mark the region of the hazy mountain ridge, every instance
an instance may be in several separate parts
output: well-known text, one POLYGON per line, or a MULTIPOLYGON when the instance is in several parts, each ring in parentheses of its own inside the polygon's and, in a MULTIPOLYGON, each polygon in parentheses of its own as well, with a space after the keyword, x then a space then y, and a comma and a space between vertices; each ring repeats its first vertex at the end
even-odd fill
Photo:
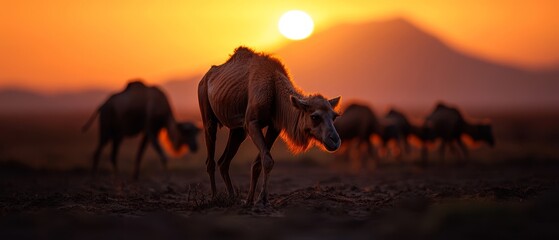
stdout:
MULTIPOLYGON (((374 106, 394 106, 408 108, 430 109, 433 104, 440 100, 471 108, 494 109, 531 109, 535 107, 553 109, 559 107, 559 70, 530 71, 487 61, 471 55, 465 54, 450 47, 440 39, 417 27, 405 19, 397 18, 392 20, 371 22, 356 24, 343 24, 316 34, 304 41, 292 42, 275 52, 275 56, 281 58, 289 69, 295 81, 301 88, 311 92, 320 92, 328 96, 342 95, 345 101, 358 99, 370 102, 374 106)), ((0 111, 31 111, 35 109, 51 111, 93 110, 112 92, 107 90, 96 90, 46 95, 19 89, 0 90, 0 111)), ((182 111, 197 111, 197 84, 203 73, 191 76, 168 81, 161 85, 169 96, 174 107, 182 111)))
MULTIPOLYGON (((93 111, 99 106, 111 95, 122 90, 118 89, 113 91, 100 89, 71 92, 63 92, 52 94, 45 94, 38 92, 24 89, 14 88, 8 88, 4 89, 0 89, 0 111, 7 113, 44 112, 87 111, 93 111)), ((174 80, 164 83, 161 87, 169 97, 174 108, 186 111, 198 106, 197 97, 197 79, 193 78, 184 80, 174 80)))
POLYGON ((63 92, 55 94, 45 94, 29 90, 14 88, 10 88, 8 89, 0 89, 0 110, 3 112, 45 112, 84 111, 89 110, 93 111, 102 101, 104 101, 112 91, 97 89, 73 92, 63 92))
POLYGON ((559 98, 555 93, 559 88, 559 73, 554 71, 536 72, 520 69, 486 61, 460 52, 448 46, 441 40, 425 32, 403 18, 391 20, 339 26, 317 34, 307 41, 295 42, 286 46, 277 52, 290 68, 296 82, 306 89, 323 92, 329 95, 342 95, 365 100, 382 105, 399 105, 424 108, 439 100, 477 108, 499 108, 515 106, 526 108, 536 105, 547 107, 557 106, 559 98))

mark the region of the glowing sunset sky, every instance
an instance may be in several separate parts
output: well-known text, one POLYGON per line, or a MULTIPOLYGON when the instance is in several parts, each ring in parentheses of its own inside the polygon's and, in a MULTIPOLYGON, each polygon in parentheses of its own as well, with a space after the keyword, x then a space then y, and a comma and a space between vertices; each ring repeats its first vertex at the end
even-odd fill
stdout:
POLYGON ((273 51, 289 41, 281 36, 277 29, 277 21, 284 12, 294 9, 304 10, 311 15, 315 22, 315 33, 343 23, 363 22, 402 16, 442 38, 451 45, 468 53, 496 61, 532 69, 559 67, 559 18, 556 13, 559 6, 558 1, 485 1, 481 0, 463 1, 368 1, 192 1, 106 1, 55 0, 51 1, 1 1, 0 10, 0 87, 21 87, 50 92, 91 88, 120 88, 127 79, 141 77, 155 83, 177 76, 182 76, 204 71, 212 64, 223 62, 235 47, 242 44, 266 51, 273 51))

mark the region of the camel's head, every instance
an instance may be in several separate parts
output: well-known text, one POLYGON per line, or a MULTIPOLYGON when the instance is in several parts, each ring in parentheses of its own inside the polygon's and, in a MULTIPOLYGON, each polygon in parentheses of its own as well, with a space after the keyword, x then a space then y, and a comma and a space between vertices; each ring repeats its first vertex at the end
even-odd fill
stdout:
POLYGON ((200 132, 200 128, 199 128, 194 124, 190 122, 181 122, 176 124, 180 134, 180 144, 187 144, 191 152, 197 152, 198 148, 198 144, 197 139, 200 132))
POLYGON ((329 100, 320 95, 313 95, 308 97, 303 97, 291 96, 291 101, 294 107, 302 112, 302 122, 299 123, 299 128, 301 128, 313 138, 321 143, 329 151, 335 151, 341 146, 341 140, 334 126, 333 121, 340 115, 334 110, 340 102, 341 97, 337 97, 329 100))
POLYGON ((489 123, 484 123, 475 126, 476 129, 475 134, 472 134, 472 138, 477 141, 485 141, 489 146, 494 147, 495 143, 494 137, 491 124, 489 123))

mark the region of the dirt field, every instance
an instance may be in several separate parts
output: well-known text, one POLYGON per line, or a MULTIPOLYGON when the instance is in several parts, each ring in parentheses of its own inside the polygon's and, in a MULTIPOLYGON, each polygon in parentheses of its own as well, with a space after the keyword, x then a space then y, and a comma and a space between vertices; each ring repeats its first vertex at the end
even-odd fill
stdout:
MULTIPOLYGON (((418 151, 405 158, 401 163, 386 157, 379 166, 354 174, 347 170, 347 159, 315 151, 292 157, 281 143, 272 152, 276 159, 270 185, 271 207, 244 206, 242 202, 248 190, 250 162, 256 154, 249 140, 244 143, 232 166, 232 178, 239 194, 238 198, 228 199, 223 193, 213 202, 209 196, 209 181, 204 169, 204 151, 171 161, 169 172, 164 172, 152 150, 147 154, 142 166, 141 179, 136 182, 131 180, 132 159, 137 145, 137 139, 127 141, 120 157, 118 177, 113 175, 105 153, 99 174, 94 178, 89 173, 90 157, 96 141, 96 130, 83 134, 78 131, 88 115, 61 115, 52 116, 4 116, 0 118, 2 137, 0 145, 0 239, 45 238, 120 239, 124 237, 140 239, 228 238, 307 239, 395 239, 408 238, 431 239, 477 239, 481 238, 516 239, 537 238, 544 239, 558 239, 559 203, 559 129, 557 116, 545 115, 529 119, 522 115, 493 116, 497 141, 495 150, 482 147, 472 150, 472 156, 467 163, 457 163, 453 156, 443 163, 435 155, 429 167, 419 167, 416 163, 418 151)), ((218 190, 226 192, 218 176, 218 190)), ((224 145, 222 135, 219 150, 224 145)))

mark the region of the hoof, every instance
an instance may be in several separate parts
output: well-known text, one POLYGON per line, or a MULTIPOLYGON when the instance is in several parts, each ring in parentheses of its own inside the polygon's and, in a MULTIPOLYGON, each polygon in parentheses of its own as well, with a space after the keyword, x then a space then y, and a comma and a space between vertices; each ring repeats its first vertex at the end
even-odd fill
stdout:
POLYGON ((256 205, 266 207, 270 205, 268 200, 267 196, 261 197, 263 196, 259 197, 259 200, 255 203, 255 207, 256 205))
POLYGON ((241 206, 245 208, 252 208, 254 206, 254 202, 253 202, 246 200, 241 200, 241 206))

